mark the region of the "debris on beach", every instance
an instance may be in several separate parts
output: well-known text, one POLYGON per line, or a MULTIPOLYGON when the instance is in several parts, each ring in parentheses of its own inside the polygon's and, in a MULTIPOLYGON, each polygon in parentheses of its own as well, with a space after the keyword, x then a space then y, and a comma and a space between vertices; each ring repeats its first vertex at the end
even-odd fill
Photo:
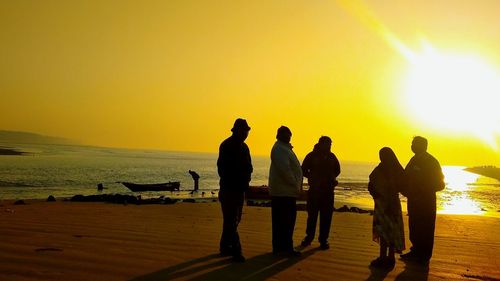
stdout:
POLYGON ((63 251, 62 249, 56 248, 38 248, 34 250, 37 252, 52 251, 63 251))
POLYGON ((177 199, 172 199, 168 197, 164 197, 162 196, 158 198, 142 199, 142 196, 123 195, 119 194, 100 194, 98 195, 90 195, 86 196, 82 195, 76 195, 69 199, 69 201, 78 202, 102 202, 122 204, 135 204, 139 205, 152 204, 173 204, 177 202, 177 199))
POLYGON ((14 205, 25 205, 27 204, 23 201, 25 200, 18 200, 14 202, 14 205))
MULTIPOLYGON (((364 213, 368 213, 373 216, 373 211, 371 210, 366 210, 356 207, 349 207, 346 205, 343 206, 337 209, 333 208, 335 212, 345 212, 358 213, 362 214, 364 213)), ((247 200, 247 206, 264 207, 271 207, 271 201, 265 200, 247 200)), ((305 204, 297 204, 297 210, 300 211, 306 211, 307 209, 307 205, 305 204)))

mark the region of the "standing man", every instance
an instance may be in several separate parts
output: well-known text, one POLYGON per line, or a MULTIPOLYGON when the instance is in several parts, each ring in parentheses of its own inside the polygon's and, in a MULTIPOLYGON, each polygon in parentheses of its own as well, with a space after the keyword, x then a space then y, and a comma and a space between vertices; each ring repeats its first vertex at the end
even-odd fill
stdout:
POLYGON ((405 177, 407 181, 407 185, 403 193, 408 199, 409 231, 409 237, 412 244, 411 251, 400 256, 404 260, 413 260, 425 265, 428 263, 432 255, 434 238, 436 211, 436 192, 445 189, 444 178, 440 164, 434 157, 427 152, 428 139, 418 136, 413 138, 411 149, 415 154, 405 168, 405 177))
POLYGON ((199 174, 194 171, 190 170, 188 171, 194 181, 194 187, 193 191, 198 191, 199 187, 199 178, 200 178, 199 174))
POLYGON ((221 143, 219 150, 219 157, 217 162, 218 172, 220 179, 219 202, 220 200, 223 217, 223 229, 220 244, 220 254, 232 256, 234 262, 242 262, 246 260, 242 254, 240 241, 237 228, 241 218, 244 200, 244 192, 248 189, 253 169, 249 149, 245 142, 250 129, 245 119, 240 118, 236 120, 232 129, 232 135, 221 143))
POLYGON ((327 136, 322 136, 314 147, 314 150, 307 155, 304 160, 302 166, 303 175, 308 179, 309 188, 307 200, 307 210, 308 214, 306 235, 301 244, 304 247, 309 246, 314 239, 318 214, 320 215, 319 235, 318 239, 320 244, 321 249, 329 249, 329 245, 328 240, 334 206, 334 189, 338 182, 336 178, 340 173, 340 165, 338 159, 331 151, 332 140, 327 136))
POLYGON ((284 254, 292 256, 300 256, 300 252, 293 249, 293 235, 296 219, 296 200, 302 186, 302 172, 300 163, 292 149, 290 142, 292 134, 288 127, 282 126, 277 130, 277 140, 272 149, 271 154, 271 163, 269 177, 269 185, 272 204, 272 237, 273 253, 279 255, 284 254))

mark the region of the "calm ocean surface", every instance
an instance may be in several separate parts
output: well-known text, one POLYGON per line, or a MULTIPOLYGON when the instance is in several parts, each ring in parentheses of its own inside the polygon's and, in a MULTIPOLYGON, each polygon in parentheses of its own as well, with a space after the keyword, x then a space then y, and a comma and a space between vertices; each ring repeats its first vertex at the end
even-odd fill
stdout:
MULTIPOLYGON (((31 154, 23 156, 0 156, 0 199, 25 199, 46 198, 50 195, 57 197, 70 197, 77 194, 89 195, 98 193, 96 186, 99 182, 105 185, 104 193, 135 194, 117 182, 124 181, 139 183, 155 183, 173 181, 181 181, 181 192, 154 192, 142 193, 142 196, 152 196, 189 197, 193 196, 187 190, 192 190, 193 182, 188 172, 189 168, 200 174, 200 191, 196 196, 201 197, 203 191, 205 197, 215 196, 218 188, 218 179, 216 167, 217 154, 201 153, 171 152, 147 150, 137 150, 61 145, 36 145, 0 143, 0 146, 16 148, 31 154)), ((495 180, 482 177, 463 171, 464 167, 452 166, 443 166, 447 185, 443 192, 438 193, 438 208, 440 213, 473 214, 482 214, 500 217, 500 183, 495 180)), ((344 204, 366 208, 373 208, 373 202, 367 190, 368 176, 376 164, 372 163, 341 162, 342 170, 335 193, 336 208, 344 204)), ((253 157, 254 172, 252 176, 252 185, 266 185, 270 161, 268 157, 253 157)), ((404 210, 407 204, 403 204, 404 210)))

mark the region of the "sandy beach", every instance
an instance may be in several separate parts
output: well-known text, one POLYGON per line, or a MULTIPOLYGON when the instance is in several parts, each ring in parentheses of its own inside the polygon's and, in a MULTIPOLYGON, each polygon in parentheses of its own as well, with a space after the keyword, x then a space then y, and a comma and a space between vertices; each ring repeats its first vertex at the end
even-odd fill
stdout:
MULTIPOLYGON (((428 268, 424 268, 398 260, 394 269, 389 272, 370 270, 368 264, 377 255, 378 247, 371 239, 371 225, 372 217, 367 214, 335 213, 332 230, 331 249, 323 252, 316 241, 303 251, 302 257, 296 258, 275 257, 271 253, 271 221, 270 208, 244 206, 243 220, 239 228, 245 256, 248 260, 244 263, 231 263, 230 259, 218 256, 218 244, 222 221, 218 203, 179 203, 171 205, 126 205, 103 203, 50 202, 28 200, 26 205, 14 205, 12 201, 1 201, 0 206, 0 280, 500 280, 499 260, 500 237, 499 218, 477 216, 438 215, 434 255, 428 268)), ((305 232, 306 212, 298 212, 294 243, 299 244, 305 232)))

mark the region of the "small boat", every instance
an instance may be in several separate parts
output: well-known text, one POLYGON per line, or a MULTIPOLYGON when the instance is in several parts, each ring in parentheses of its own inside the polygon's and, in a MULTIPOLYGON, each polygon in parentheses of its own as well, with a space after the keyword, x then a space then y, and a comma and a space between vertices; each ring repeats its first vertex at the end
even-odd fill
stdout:
POLYGON ((494 166, 479 166, 475 167, 471 167, 463 169, 466 171, 467 171, 483 176, 492 178, 497 180, 500 181, 500 168, 498 168, 494 166))
POLYGON ((121 183, 132 191, 134 192, 147 191, 175 191, 173 190, 179 191, 180 187, 180 182, 176 181, 174 182, 161 183, 151 184, 139 184, 127 182, 121 182, 121 183))

